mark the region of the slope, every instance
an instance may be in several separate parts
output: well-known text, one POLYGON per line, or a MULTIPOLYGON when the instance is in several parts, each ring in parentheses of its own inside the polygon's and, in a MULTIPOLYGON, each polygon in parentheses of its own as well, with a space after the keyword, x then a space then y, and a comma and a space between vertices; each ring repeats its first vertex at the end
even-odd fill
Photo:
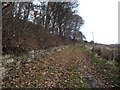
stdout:
POLYGON ((17 73, 14 75, 4 77, 3 82, 3 87, 24 87, 35 88, 37 87, 42 88, 46 87, 53 88, 51 87, 62 88, 100 88, 111 87, 115 87, 116 84, 117 83, 111 81, 116 81, 118 77, 118 68, 113 64, 109 64, 108 61, 103 60, 95 56, 95 54, 91 53, 92 52, 83 45, 77 44, 75 45, 70 45, 64 48, 60 48, 53 52, 51 51, 49 51, 53 53, 47 53, 43 56, 39 58, 35 58, 34 60, 30 61, 27 62, 21 65, 21 67, 15 67, 15 69, 17 70, 13 71, 17 73), (112 74, 113 78, 109 78, 112 74), (105 67, 102 66, 107 66, 105 67))

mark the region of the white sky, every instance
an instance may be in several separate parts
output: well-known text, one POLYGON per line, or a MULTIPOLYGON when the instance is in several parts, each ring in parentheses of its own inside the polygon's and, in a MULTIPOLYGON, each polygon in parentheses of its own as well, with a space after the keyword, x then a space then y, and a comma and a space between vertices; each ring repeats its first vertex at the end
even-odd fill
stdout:
POLYGON ((91 32, 95 33, 94 34, 94 41, 98 43, 108 44, 117 43, 118 43, 118 1, 120 1, 120 0, 78 0, 80 4, 79 8, 79 12, 80 16, 82 16, 85 22, 85 23, 82 28, 81 30, 86 37, 86 40, 89 41, 93 40, 92 34, 91 32))

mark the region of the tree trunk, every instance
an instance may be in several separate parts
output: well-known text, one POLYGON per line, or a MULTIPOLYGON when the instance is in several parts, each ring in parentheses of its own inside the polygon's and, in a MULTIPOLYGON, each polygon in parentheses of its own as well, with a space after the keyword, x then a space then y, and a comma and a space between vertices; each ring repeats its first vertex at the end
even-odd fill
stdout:
POLYGON ((28 20, 28 16, 29 16, 31 3, 28 3, 28 6, 25 12, 25 15, 23 21, 24 19, 24 23, 28 20))
POLYGON ((50 4, 50 2, 48 2, 46 14, 48 14, 46 16, 45 27, 45 31, 47 31, 48 33, 49 28, 50 16, 51 9, 50 4))

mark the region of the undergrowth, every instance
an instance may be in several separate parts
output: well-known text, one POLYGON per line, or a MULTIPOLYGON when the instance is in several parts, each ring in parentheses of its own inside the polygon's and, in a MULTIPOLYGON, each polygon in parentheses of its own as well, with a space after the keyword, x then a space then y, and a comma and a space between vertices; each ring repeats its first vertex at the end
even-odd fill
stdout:
POLYGON ((120 78, 119 74, 120 76, 119 69, 116 65, 115 62, 106 60, 101 58, 97 56, 96 55, 95 53, 91 52, 92 51, 88 49, 84 46, 86 45, 80 44, 76 44, 75 47, 78 51, 84 51, 85 52, 88 57, 89 55, 90 60, 91 58, 91 63, 95 66, 96 70, 96 72, 106 77, 106 79, 110 82, 115 86, 120 87, 119 83, 120 85, 120 78))

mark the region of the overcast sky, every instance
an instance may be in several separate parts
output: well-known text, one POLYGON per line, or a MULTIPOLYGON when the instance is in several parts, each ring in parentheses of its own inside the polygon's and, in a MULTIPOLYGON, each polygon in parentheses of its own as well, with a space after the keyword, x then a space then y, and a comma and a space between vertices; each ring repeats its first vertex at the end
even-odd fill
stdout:
POLYGON ((80 4, 79 9, 79 13, 83 18, 85 22, 85 23, 82 28, 81 30, 86 37, 87 39, 87 41, 89 41, 93 40, 92 33, 90 32, 93 32, 94 36, 94 40, 95 42, 100 43, 107 44, 118 43, 118 1, 120 1, 120 0, 78 0, 80 4))

